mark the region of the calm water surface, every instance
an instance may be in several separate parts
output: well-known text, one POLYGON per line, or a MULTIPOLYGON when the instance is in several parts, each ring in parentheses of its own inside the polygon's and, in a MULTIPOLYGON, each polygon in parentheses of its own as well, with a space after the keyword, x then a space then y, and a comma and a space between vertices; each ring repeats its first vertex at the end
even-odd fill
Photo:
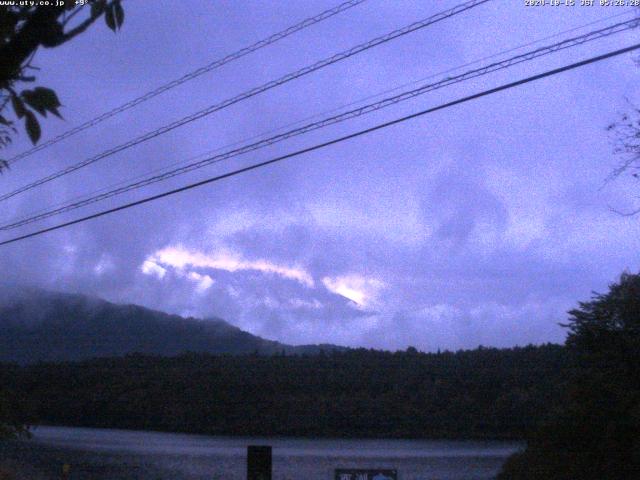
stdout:
POLYGON ((358 440, 219 437, 151 432, 42 426, 33 429, 34 439, 5 445, 4 456, 29 462, 39 468, 44 478, 60 478, 58 474, 63 463, 71 464, 71 480, 89 479, 102 480, 134 479, 145 480, 244 480, 246 476, 246 446, 256 444, 272 445, 273 449, 273 471, 275 480, 311 479, 333 479, 333 470, 340 467, 383 468, 398 469, 400 480, 483 480, 493 478, 509 455, 521 448, 522 444, 509 442, 394 440, 358 440))

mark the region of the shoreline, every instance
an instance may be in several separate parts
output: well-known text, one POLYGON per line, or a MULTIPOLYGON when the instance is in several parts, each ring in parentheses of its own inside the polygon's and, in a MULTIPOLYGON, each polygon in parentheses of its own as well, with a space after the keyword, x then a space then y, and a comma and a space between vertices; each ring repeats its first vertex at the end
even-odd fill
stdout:
POLYGON ((246 472, 246 447, 250 444, 271 443, 274 449, 274 480, 290 480, 294 478, 309 478, 328 479, 335 468, 395 468, 403 472, 403 479, 440 478, 444 480, 465 480, 470 469, 476 473, 475 478, 486 480, 493 479, 510 454, 521 447, 521 443, 496 441, 434 440, 364 439, 360 442, 352 439, 299 439, 195 436, 188 434, 170 434, 159 432, 101 429, 77 429, 59 426, 59 431, 50 430, 39 438, 37 433, 32 439, 0 441, 0 468, 6 464, 17 474, 0 480, 61 480, 63 464, 71 465, 68 480, 213 480, 241 480, 246 472))
POLYGON ((116 426, 104 426, 52 423, 41 423, 28 426, 30 434, 39 427, 46 427, 75 429, 108 430, 113 431, 164 434, 184 435, 230 439, 253 438, 265 438, 283 440, 358 440, 375 441, 373 440, 424 441, 483 442, 527 443, 525 438, 506 435, 500 436, 444 436, 388 436, 344 435, 324 435, 320 434, 300 435, 285 435, 275 434, 267 435, 248 433, 192 432, 184 430, 169 430, 128 428, 116 426))

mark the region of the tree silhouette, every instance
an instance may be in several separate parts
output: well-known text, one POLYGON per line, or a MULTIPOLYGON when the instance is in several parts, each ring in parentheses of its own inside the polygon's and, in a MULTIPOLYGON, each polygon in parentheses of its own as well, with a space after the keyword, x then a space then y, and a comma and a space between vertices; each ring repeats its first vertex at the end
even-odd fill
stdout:
MULTIPOLYGON (((36 81, 34 73, 38 70, 32 65, 33 56, 40 47, 53 48, 63 45, 87 30, 99 18, 104 17, 107 26, 115 32, 123 25, 124 13, 120 0, 65 0, 58 6, 49 5, 23 6, 18 2, 11 6, 0 6, 0 87, 0 148, 5 147, 11 142, 13 134, 17 133, 16 122, 21 122, 33 144, 37 143, 41 136, 41 129, 38 116, 46 117, 48 113, 61 117, 59 110, 61 104, 56 94, 52 89, 40 86, 29 89, 20 88, 25 83, 32 83, 36 81), (13 115, 7 114, 10 105, 13 115)), ((8 166, 5 160, 0 159, 0 172, 8 166)))
POLYGON ((591 301, 579 303, 579 308, 569 311, 569 322, 565 325, 569 330, 566 344, 572 354, 573 372, 565 388, 565 398, 552 420, 543 425, 530 441, 526 450, 508 461, 499 479, 575 479, 590 480, 601 479, 622 480, 639 478, 640 470, 640 377, 637 370, 640 358, 640 275, 623 274, 618 283, 611 285, 608 294, 595 294, 591 301))
MULTIPOLYGON (((629 111, 622 114, 619 119, 608 126, 608 130, 613 134, 614 140, 614 152, 623 158, 620 164, 614 169, 608 179, 611 180, 627 173, 631 175, 634 179, 640 181, 640 109, 629 103, 629 111)), ((617 212, 627 216, 635 215, 640 213, 640 207, 628 212, 617 212)))
POLYGON ((25 425, 30 420, 25 414, 22 407, 18 404, 17 400, 14 395, 9 395, 8 392, 0 390, 0 439, 13 438, 30 435, 25 425))

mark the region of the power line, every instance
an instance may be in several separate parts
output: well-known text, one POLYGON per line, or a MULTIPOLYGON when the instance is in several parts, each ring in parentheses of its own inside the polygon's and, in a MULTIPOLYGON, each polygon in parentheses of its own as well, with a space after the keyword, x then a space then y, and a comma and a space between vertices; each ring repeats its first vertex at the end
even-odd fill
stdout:
POLYGON ((7 230, 12 229, 59 214, 68 212, 87 205, 182 174, 234 157, 313 130, 337 123, 384 108, 388 106, 449 85, 490 73, 564 49, 608 36, 635 27, 639 21, 635 20, 624 22, 544 47, 453 77, 449 77, 444 80, 371 104, 310 124, 210 158, 158 175, 68 205, 0 226, 0 230, 7 230))
POLYGON ((223 57, 184 75, 157 88, 79 125, 45 142, 15 156, 8 160, 9 165, 36 153, 78 133, 94 126, 116 115, 132 108, 169 90, 249 54, 279 41, 306 28, 321 22, 368 0, 350 0, 330 9, 324 11, 312 17, 307 18, 300 22, 255 43, 223 57))
POLYGON ((276 163, 291 158, 365 135, 424 115, 483 97, 574 69, 633 51, 640 48, 640 43, 548 71, 490 89, 402 117, 325 142, 242 168, 168 191, 83 217, 0 242, 0 247, 9 244, 46 233, 140 205, 228 178, 276 163))
MULTIPOLYGON (((116 182, 92 192, 77 195, 65 201, 56 203, 46 208, 39 209, 16 219, 12 222, 21 222, 26 219, 30 219, 43 213, 51 212, 53 208, 67 206, 72 202, 92 198, 103 192, 107 192, 114 188, 159 172, 167 171, 172 168, 225 149, 267 136, 284 130, 295 125, 299 125, 318 117, 339 111, 345 108, 400 90, 409 86, 417 85, 424 81, 462 69, 536 44, 600 23, 623 16, 636 15, 631 11, 626 11, 601 18, 594 21, 565 30, 504 50, 486 56, 446 70, 431 74, 420 79, 415 80, 372 94, 362 97, 357 100, 326 110, 311 115, 268 131, 215 148, 189 158, 181 160, 127 179, 116 182)), ((0 227, 0 229, 8 230, 9 223, 0 227)))
POLYGON ((0 226, 0 230, 10 230, 79 208, 180 175, 280 142, 284 140, 370 113, 416 97, 432 91, 508 68, 518 64, 592 41, 604 38, 636 27, 640 21, 636 18, 613 25, 524 53, 432 83, 424 85, 388 98, 320 120, 256 142, 151 177, 75 202, 0 226))
POLYGON ((474 8, 492 0, 471 0, 422 20, 378 37, 293 72, 255 88, 211 106, 117 146, 35 181, 0 196, 0 201, 6 200, 19 194, 80 169, 93 163, 161 135, 256 95, 348 58, 379 45, 383 44, 474 8))

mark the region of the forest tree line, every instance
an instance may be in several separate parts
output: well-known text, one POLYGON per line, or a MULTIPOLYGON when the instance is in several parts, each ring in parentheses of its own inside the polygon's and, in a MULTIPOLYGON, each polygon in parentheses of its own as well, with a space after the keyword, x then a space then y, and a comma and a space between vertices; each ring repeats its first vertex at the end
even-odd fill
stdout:
POLYGON ((0 387, 20 410, 22 418, 31 423, 231 435, 257 435, 408 438, 524 438, 551 410, 571 361, 565 347, 549 344, 507 349, 484 348, 455 352, 421 353, 412 348, 396 353, 361 349, 328 352, 317 355, 228 355, 186 354, 175 357, 139 355, 62 363, 43 363, 27 366, 0 364, 0 387))

